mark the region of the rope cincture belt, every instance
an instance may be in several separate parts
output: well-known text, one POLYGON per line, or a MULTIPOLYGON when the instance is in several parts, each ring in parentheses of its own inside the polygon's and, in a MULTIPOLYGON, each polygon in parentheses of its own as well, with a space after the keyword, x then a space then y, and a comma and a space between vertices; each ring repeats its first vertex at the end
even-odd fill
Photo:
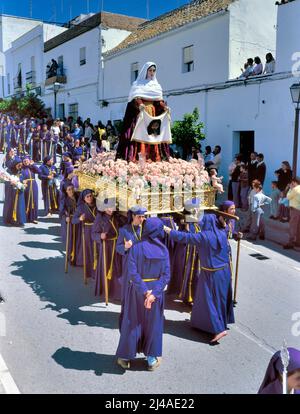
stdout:
POLYGON ((227 265, 227 264, 222 267, 220 268, 208 268, 201 266, 201 270, 209 271, 210 272, 217 272, 215 271, 223 270, 227 265))
POLYGON ((145 282, 150 282, 159 280, 161 278, 149 278, 147 279, 146 277, 145 279, 141 279, 145 282))

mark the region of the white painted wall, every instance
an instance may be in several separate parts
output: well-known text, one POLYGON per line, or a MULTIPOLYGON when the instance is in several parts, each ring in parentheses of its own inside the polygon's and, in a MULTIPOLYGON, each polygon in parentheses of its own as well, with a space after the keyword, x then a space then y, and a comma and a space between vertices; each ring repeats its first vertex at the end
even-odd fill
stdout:
POLYGON ((247 58, 252 57, 259 56, 264 66, 265 63, 265 55, 270 51, 275 57, 276 43, 276 31, 277 7, 274 0, 239 0, 229 6, 230 14, 230 64, 229 75, 232 80, 241 74, 240 68, 242 68, 247 58))
MULTIPOLYGON (((57 106, 61 103, 65 103, 65 113, 68 117, 69 108, 69 104, 78 103, 79 115, 83 117, 90 117, 95 124, 100 118, 100 101, 103 95, 103 86, 101 66, 102 44, 102 35, 104 39, 106 46, 104 50, 108 50, 114 47, 130 34, 130 32, 111 28, 103 29, 99 26, 49 51, 44 54, 44 75, 45 77, 47 63, 53 58, 57 60, 59 56, 63 55, 64 66, 67 82, 58 94, 57 106), (86 47, 86 65, 80 66, 80 47, 86 47)), ((43 98, 47 106, 52 108, 52 114, 54 114, 54 96, 52 91, 47 87, 43 98)))
POLYGON ((293 2, 278 6, 278 17, 277 56, 277 67, 278 71, 291 71, 293 66, 297 61, 292 61, 293 53, 298 53, 294 58, 298 60, 297 69, 300 72, 300 0, 295 0, 293 2))
POLYGON ((17 75, 18 65, 20 62, 22 66, 23 90, 25 90, 26 80, 26 72, 30 72, 32 70, 31 65, 31 57, 34 56, 35 60, 36 84, 38 86, 43 86, 44 79, 43 58, 44 41, 66 30, 67 29, 62 27, 40 23, 32 29, 27 32, 13 41, 10 48, 5 52, 6 70, 4 82, 4 95, 8 96, 7 78, 7 74, 10 74, 11 91, 10 95, 14 95, 13 84, 13 78, 17 75))

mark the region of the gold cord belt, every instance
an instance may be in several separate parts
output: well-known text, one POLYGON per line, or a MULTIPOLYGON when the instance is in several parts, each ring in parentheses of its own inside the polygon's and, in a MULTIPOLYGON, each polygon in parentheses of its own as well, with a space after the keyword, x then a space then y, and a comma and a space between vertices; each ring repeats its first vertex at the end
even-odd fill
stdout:
POLYGON ((159 280, 159 278, 151 278, 147 279, 148 278, 143 279, 145 278, 141 279, 145 282, 150 282, 159 280))
POLYGON ((221 270, 223 270, 227 265, 222 266, 224 267, 218 268, 208 268, 201 266, 201 270, 203 270, 211 272, 215 272, 221 270))
POLYGON ((93 222, 89 223, 91 222, 85 222, 84 225, 88 226, 92 226, 94 223, 93 222))

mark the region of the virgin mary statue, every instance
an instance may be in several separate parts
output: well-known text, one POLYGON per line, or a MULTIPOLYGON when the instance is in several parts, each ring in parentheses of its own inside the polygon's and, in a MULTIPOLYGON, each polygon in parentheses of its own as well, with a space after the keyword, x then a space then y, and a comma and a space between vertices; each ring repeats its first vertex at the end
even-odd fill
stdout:
MULTIPOLYGON (((146 160, 159 161, 169 159, 169 145, 163 142, 157 143, 151 143, 143 142, 131 140, 135 129, 140 111, 144 111, 152 117, 157 117, 169 110, 163 99, 163 94, 161 86, 158 82, 156 76, 157 65, 153 62, 145 63, 136 80, 132 85, 129 95, 128 102, 123 122, 123 126, 117 150, 117 157, 129 161, 138 161, 140 153, 146 160)), ((152 121, 154 134, 158 125, 156 120, 152 121)))

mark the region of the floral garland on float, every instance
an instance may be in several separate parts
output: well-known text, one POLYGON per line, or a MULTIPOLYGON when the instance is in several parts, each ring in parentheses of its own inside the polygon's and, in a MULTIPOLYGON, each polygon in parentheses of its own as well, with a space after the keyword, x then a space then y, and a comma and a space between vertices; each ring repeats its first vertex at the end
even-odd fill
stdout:
POLYGON ((115 197, 117 201, 118 210, 127 211, 132 205, 141 204, 148 207, 148 213, 169 213, 183 210, 184 200, 196 197, 201 198, 203 208, 213 208, 215 200, 215 191, 210 184, 210 180, 202 159, 187 161, 170 157, 168 161, 154 162, 139 155, 139 162, 135 163, 116 158, 116 151, 112 151, 95 155, 80 165, 76 173, 79 179, 79 189, 92 188, 100 198, 115 197))
POLYGON ((20 191, 24 191, 26 187, 26 185, 20 181, 19 177, 8 173, 5 171, 0 171, 0 183, 4 183, 7 182, 11 184, 14 188, 20 191))

